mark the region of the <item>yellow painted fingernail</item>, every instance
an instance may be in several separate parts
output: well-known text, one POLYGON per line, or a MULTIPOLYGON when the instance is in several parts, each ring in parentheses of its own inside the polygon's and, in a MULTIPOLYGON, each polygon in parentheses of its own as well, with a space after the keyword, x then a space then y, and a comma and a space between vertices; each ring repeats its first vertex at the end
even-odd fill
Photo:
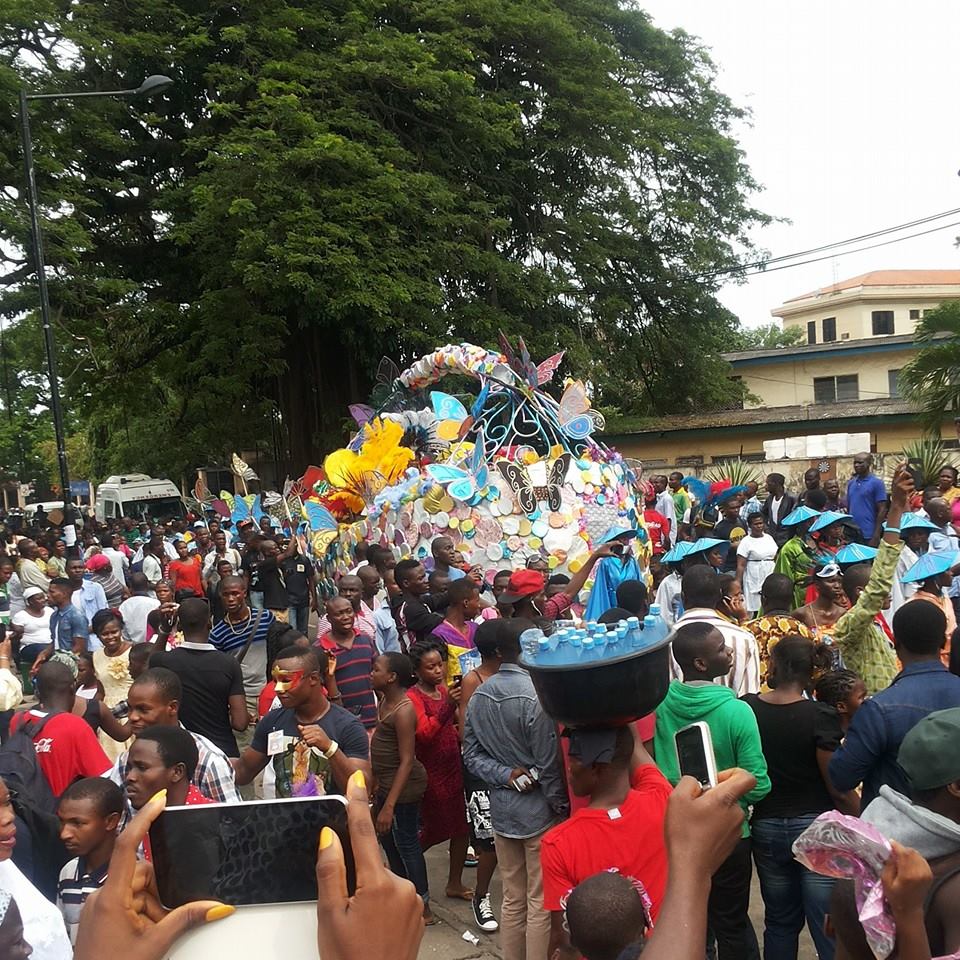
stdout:
POLYGON ((323 827, 320 833, 319 842, 319 848, 321 851, 326 849, 333 843, 334 833, 329 827, 323 827))
POLYGON ((358 769, 351 776, 349 780, 350 785, 366 792, 366 783, 363 771, 358 769))
POLYGON ((227 904, 223 904, 210 908, 205 915, 205 922, 213 922, 222 919, 231 915, 235 912, 235 907, 227 904))
POLYGON ((158 791, 151 797, 149 802, 152 803, 157 802, 162 804, 166 803, 167 789, 165 788, 158 791))

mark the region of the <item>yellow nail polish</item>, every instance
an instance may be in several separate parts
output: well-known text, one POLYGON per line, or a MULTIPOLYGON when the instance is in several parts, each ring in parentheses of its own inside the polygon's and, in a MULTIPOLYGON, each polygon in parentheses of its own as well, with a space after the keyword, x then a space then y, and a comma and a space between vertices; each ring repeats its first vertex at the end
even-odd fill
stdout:
POLYGON ((166 787, 156 792, 150 799, 149 803, 159 802, 165 805, 167 793, 166 787))
POLYGON ((329 827, 323 827, 320 833, 319 842, 319 848, 321 851, 327 849, 333 843, 334 833, 329 827))
POLYGON ((366 791, 366 781, 362 770, 356 770, 349 779, 349 784, 361 790, 366 791))
POLYGON ((235 907, 226 904, 223 904, 210 908, 205 915, 205 922, 213 922, 222 919, 231 915, 235 912, 235 907))

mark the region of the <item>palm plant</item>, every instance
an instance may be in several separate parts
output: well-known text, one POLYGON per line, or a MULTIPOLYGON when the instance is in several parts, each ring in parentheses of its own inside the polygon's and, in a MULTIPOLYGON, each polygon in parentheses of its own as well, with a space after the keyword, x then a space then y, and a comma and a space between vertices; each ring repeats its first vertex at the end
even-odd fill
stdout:
POLYGON ((939 473, 943 466, 957 466, 957 457, 952 453, 947 451, 940 439, 928 436, 911 442, 904 446, 902 452, 903 459, 914 461, 921 473, 924 487, 937 484, 939 473))
POLYGON ((928 312, 915 328, 915 340, 921 347, 915 358, 902 369, 899 378, 902 392, 918 409, 921 421, 929 435, 938 437, 941 424, 948 412, 956 416, 960 415, 960 300, 951 300, 928 312))
POLYGON ((703 474, 704 479, 712 483, 729 479, 733 486, 741 486, 750 482, 761 483, 762 475, 755 465, 738 458, 737 459, 722 461, 712 465, 703 474))

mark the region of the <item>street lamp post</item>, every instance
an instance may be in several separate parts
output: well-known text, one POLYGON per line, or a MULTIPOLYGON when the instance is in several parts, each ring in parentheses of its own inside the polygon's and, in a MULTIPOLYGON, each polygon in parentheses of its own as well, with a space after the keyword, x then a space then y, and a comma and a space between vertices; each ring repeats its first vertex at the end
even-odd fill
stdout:
POLYGON ((33 264, 37 279, 43 333, 60 478, 63 496, 65 525, 72 526, 69 510, 70 496, 69 470, 66 452, 63 413, 58 378, 55 343, 50 318, 50 308, 42 240, 29 118, 29 102, 35 100, 75 99, 101 97, 121 97, 154 96, 173 84, 174 80, 160 75, 152 75, 144 80, 138 88, 123 90, 30 94, 22 87, 19 95, 21 144, 24 162, 25 181, 30 217, 30 236, 33 264))

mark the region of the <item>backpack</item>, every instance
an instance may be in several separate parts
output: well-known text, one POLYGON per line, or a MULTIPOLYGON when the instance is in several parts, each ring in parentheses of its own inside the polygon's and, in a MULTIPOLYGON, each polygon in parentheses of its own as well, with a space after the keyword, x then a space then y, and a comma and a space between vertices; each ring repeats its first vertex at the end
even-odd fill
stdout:
POLYGON ((55 711, 38 720, 31 720, 27 716, 11 734, 0 750, 0 776, 9 787, 30 803, 33 808, 43 813, 55 814, 57 801, 38 762, 33 738, 40 733, 48 721, 62 711, 55 711))

